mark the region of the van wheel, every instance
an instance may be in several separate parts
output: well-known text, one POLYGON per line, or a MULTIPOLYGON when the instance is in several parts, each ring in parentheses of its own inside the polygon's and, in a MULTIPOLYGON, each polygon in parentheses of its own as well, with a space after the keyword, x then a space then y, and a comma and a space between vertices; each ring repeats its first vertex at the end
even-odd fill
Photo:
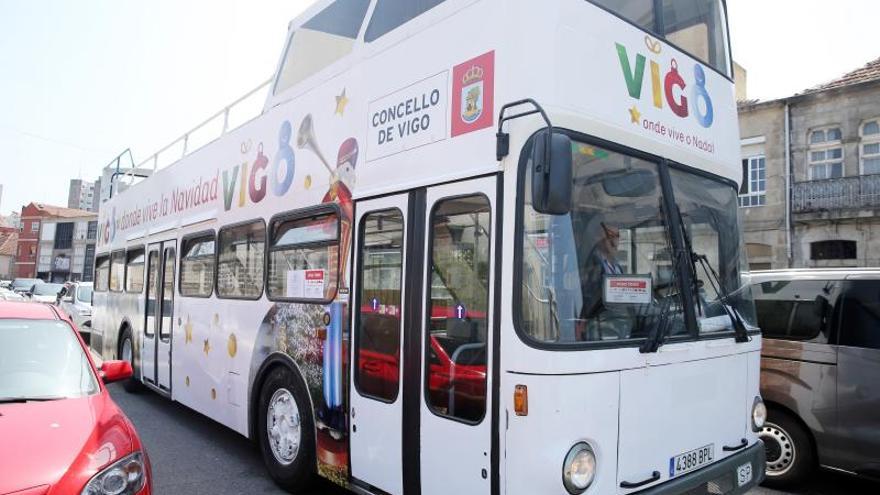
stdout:
POLYGON ((790 487, 803 482, 812 473, 815 463, 815 455, 809 435, 801 425, 788 414, 768 407, 768 418, 763 428, 758 434, 764 443, 766 454, 766 476, 764 485, 772 487, 790 487))
POLYGON ((286 366, 280 366, 270 371, 261 388, 259 399, 258 426, 257 432, 263 460, 271 476, 279 486, 292 491, 306 489, 314 477, 316 463, 315 450, 315 432, 310 403, 305 387, 297 375, 286 366))
POLYGON ((134 372, 131 378, 123 382, 123 388, 130 393, 139 393, 144 389, 143 385, 137 378, 137 371, 135 368, 135 362, 133 358, 133 340, 130 328, 126 327, 122 332, 119 343, 119 351, 118 355, 120 359, 130 363, 134 372))

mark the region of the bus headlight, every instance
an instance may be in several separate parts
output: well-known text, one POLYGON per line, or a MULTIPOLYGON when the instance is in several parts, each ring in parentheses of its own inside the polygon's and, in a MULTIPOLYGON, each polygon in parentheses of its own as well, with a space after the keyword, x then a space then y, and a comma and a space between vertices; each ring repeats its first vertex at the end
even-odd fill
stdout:
POLYGON ((757 396, 754 401, 751 420, 752 420, 752 429, 756 432, 760 431, 763 427, 767 418, 767 409, 760 396, 757 396))
POLYGON ((586 491, 593 481, 595 477, 596 467, 596 457, 593 451, 587 443, 581 442, 572 447, 566 456, 563 467, 563 483, 568 492, 574 495, 578 495, 586 491))
POLYGON ((145 487, 146 477, 144 456, 141 452, 136 452, 125 457, 107 467, 92 478, 86 486, 81 495, 133 495, 145 487))

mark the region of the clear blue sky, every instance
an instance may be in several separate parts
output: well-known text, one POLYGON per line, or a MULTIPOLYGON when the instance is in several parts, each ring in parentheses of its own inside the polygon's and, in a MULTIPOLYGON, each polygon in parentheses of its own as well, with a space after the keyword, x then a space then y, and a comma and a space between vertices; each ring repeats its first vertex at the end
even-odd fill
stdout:
MULTIPOLYGON (((129 146, 140 161, 234 99, 270 77, 282 50, 287 24, 312 0, 150 0, 0 0, 0 147, 3 151, 0 180, 4 187, 0 211, 5 214, 32 200, 66 206, 68 180, 79 177, 92 181, 111 158, 129 146)), ((870 41, 880 17, 880 2, 873 0, 848 0, 836 3, 814 0, 728 0, 734 56, 749 72, 749 96, 763 99, 791 94, 847 72, 880 55, 880 44, 870 41)))

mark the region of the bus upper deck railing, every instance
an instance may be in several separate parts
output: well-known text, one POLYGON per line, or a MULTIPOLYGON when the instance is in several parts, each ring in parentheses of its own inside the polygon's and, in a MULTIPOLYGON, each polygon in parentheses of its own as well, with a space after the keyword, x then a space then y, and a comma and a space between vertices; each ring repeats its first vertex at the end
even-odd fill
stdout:
POLYGON ((160 149, 141 162, 131 167, 127 170, 117 170, 112 179, 113 187, 110 194, 118 193, 134 183, 138 179, 142 178, 183 158, 192 152, 213 141, 261 114, 266 95, 264 92, 270 87, 272 79, 268 79, 224 107, 160 149), (235 111, 242 111, 249 107, 259 101, 259 107, 256 111, 246 112, 233 121, 235 111), (162 161, 166 155, 172 157, 166 162, 162 161), (257 99, 255 95, 262 95, 262 99, 257 99), (179 153, 169 153, 177 149, 179 153))

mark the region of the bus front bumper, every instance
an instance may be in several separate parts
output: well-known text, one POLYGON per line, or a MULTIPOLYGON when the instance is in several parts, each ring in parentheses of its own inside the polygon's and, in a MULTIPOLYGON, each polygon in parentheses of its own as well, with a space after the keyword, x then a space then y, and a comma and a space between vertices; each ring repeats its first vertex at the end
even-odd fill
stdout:
POLYGON ((763 481, 765 473, 765 449, 762 441, 758 440, 754 445, 711 465, 699 470, 637 493, 641 495, 668 495, 679 494, 696 495, 711 494, 734 495, 743 494, 763 481), (741 484, 739 480, 740 472, 748 464, 751 468, 751 479, 741 484))

